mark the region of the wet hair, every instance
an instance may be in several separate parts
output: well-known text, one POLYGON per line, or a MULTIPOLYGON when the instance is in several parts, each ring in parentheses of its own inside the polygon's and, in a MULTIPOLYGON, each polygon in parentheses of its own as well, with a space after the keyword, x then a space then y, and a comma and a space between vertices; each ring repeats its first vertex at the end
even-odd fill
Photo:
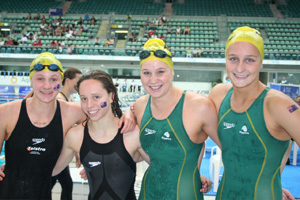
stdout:
POLYGON ((106 73, 106 72, 99 70, 93 70, 83 74, 77 83, 76 87, 75 87, 79 95, 80 95, 79 91, 80 85, 83 81, 94 79, 92 80, 97 80, 102 83, 105 90, 109 93, 113 93, 113 99, 112 106, 111 106, 113 114, 119 118, 122 116, 122 112, 120 108, 118 95, 117 92, 116 87, 115 87, 113 82, 111 76, 106 73))
POLYGON ((75 68, 68 68, 64 73, 64 78, 62 82, 62 86, 63 85, 65 84, 65 80, 68 78, 72 80, 73 79, 76 77, 76 74, 82 74, 82 73, 79 69, 75 68))

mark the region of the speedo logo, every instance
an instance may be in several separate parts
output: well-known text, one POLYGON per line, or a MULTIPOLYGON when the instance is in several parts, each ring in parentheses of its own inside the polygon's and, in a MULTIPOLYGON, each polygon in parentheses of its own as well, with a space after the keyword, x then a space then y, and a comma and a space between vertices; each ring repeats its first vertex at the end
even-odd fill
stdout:
POLYGON ((230 123, 224 122, 223 125, 224 125, 224 129, 228 129, 236 127, 235 126, 235 124, 234 123, 230 123))
POLYGON ((145 128, 145 132, 147 132, 143 135, 151 135, 156 133, 156 130, 148 129, 150 128, 145 128))
POLYGON ((33 145, 39 144, 45 142, 45 138, 32 138, 33 145))
POLYGON ((101 164, 101 162, 99 161, 95 162, 89 162, 90 167, 95 167, 101 164))

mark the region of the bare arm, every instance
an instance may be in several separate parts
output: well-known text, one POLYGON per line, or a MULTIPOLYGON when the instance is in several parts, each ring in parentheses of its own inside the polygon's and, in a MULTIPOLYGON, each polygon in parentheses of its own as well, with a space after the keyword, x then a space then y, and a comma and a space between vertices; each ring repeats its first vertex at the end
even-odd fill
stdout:
POLYGON ((80 146, 82 142, 83 134, 82 125, 80 125, 70 129, 67 133, 66 137, 64 141, 62 150, 57 162, 53 171, 52 176, 54 176, 60 173, 72 160, 75 155, 75 154, 79 152, 80 146))

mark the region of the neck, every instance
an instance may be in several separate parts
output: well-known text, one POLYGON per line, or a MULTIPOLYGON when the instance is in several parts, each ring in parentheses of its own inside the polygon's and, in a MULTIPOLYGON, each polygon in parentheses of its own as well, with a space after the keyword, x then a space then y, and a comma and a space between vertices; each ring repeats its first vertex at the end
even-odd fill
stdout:
POLYGON ((30 98, 28 103, 29 109, 35 113, 39 114, 44 115, 48 113, 53 113, 53 109, 55 111, 57 104, 55 99, 52 101, 48 103, 41 102, 41 101, 33 96, 34 97, 30 98))
POLYGON ((176 97, 181 96, 182 92, 182 90, 176 87, 172 86, 170 90, 164 95, 158 98, 152 98, 151 96, 151 102, 152 106, 156 107, 157 108, 165 108, 167 104, 168 105, 169 105, 177 99, 176 97))
POLYGON ((97 137, 103 137, 107 135, 112 135, 110 134, 115 133, 118 128, 119 118, 114 116, 112 113, 109 114, 96 121, 88 120, 89 130, 93 132, 97 137))

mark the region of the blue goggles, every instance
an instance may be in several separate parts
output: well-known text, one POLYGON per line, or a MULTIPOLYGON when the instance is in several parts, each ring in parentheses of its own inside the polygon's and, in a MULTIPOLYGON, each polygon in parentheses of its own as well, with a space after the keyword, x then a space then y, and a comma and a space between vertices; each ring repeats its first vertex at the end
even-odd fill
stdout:
POLYGON ((30 72, 35 71, 43 71, 45 68, 46 67, 51 71, 59 71, 63 72, 62 71, 58 65, 54 64, 46 65, 40 64, 36 64, 30 71, 30 72))

